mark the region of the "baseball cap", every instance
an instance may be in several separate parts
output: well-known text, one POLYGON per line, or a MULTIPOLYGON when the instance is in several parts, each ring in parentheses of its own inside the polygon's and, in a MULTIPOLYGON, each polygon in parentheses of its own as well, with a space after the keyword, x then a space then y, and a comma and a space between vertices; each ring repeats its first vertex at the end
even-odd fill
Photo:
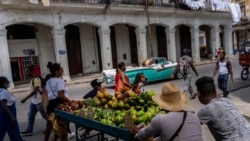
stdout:
POLYGON ((184 54, 186 54, 190 52, 190 49, 186 48, 184 48, 183 51, 184 54))
POLYGON ((95 79, 91 81, 91 85, 92 87, 96 86, 100 86, 103 81, 101 80, 95 79))

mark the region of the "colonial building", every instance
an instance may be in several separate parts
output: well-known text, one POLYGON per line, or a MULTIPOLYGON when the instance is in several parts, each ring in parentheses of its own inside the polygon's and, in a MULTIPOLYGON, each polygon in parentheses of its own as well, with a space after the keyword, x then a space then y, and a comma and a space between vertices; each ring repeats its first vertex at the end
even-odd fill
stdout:
POLYGON ((233 39, 234 39, 233 44, 235 49, 239 50, 240 48, 240 44, 245 41, 250 41, 250 9, 249 0, 235 0, 236 3, 239 3, 242 15, 241 17, 241 21, 234 25, 233 26, 233 32, 234 30, 233 39))
MULTIPOLYGON (((10 81, 22 81, 28 79, 25 74, 25 67, 31 64, 35 64, 37 73, 43 76, 49 72, 46 66, 49 61, 61 63, 64 69, 64 79, 70 81, 72 76, 77 75, 83 75, 108 69, 116 68, 117 64, 122 61, 129 65, 133 63, 140 64, 144 59, 154 56, 165 57, 171 61, 175 61, 182 55, 181 50, 184 48, 190 48, 195 64, 203 60, 200 53, 200 46, 204 46, 209 50, 213 51, 219 47, 223 47, 228 56, 232 57, 232 17, 230 12, 221 10, 211 9, 211 7, 217 7, 216 3, 203 3, 196 5, 181 3, 174 3, 164 0, 157 0, 151 1, 148 5, 140 0, 114 0, 110 2, 95 0, 47 0, 48 4, 46 6, 40 1, 35 4, 29 3, 37 0, 1 0, 0 31, 0 40, 1 46, 0 57, 0 75, 7 76, 10 81)), ((198 0, 194 2, 202 2, 198 0)), ((213 2, 213 0, 208 1, 213 2)))

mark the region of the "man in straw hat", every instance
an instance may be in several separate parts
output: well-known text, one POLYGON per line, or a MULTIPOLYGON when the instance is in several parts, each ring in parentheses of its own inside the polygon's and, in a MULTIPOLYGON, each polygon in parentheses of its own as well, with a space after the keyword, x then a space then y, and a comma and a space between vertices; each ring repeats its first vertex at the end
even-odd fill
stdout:
POLYGON ((157 94, 152 97, 153 101, 162 109, 166 110, 169 113, 165 114, 159 114, 154 117, 149 125, 140 129, 133 127, 130 131, 135 134, 136 139, 140 141, 150 139, 148 138, 152 137, 160 136, 161 140, 165 141, 169 140, 182 141, 201 141, 202 139, 201 126, 198 117, 194 114, 190 112, 186 112, 185 110, 190 102, 189 97, 186 93, 182 92, 179 87, 172 83, 164 83, 161 94, 157 94))
POLYGON ((246 119, 242 116, 240 112, 230 99, 222 97, 217 97, 216 89, 213 78, 207 76, 203 76, 196 81, 197 91, 198 97, 201 103, 205 105, 197 114, 199 118, 201 123, 206 124, 207 124, 216 141, 249 141, 250 139, 250 126, 246 119))

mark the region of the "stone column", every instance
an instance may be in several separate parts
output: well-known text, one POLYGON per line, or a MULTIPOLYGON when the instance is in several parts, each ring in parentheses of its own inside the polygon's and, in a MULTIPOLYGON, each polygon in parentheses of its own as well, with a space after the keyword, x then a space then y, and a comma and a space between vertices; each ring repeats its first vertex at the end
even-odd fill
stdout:
POLYGON ((141 64, 147 57, 147 48, 146 33, 146 28, 144 27, 140 27, 136 29, 137 43, 137 44, 138 60, 140 64, 141 66, 141 64))
POLYGON ((198 63, 200 62, 200 58, 199 43, 199 27, 192 27, 191 30, 191 42, 192 54, 192 58, 194 62, 194 63, 198 63))
POLYGON ((215 60, 215 55, 214 57, 215 49, 217 51, 220 46, 220 39, 219 32, 220 30, 218 26, 216 26, 212 28, 211 31, 211 42, 210 40, 212 47, 212 49, 211 47, 213 54, 213 60, 215 60))
POLYGON ((63 79, 67 81, 68 82, 72 81, 71 80, 69 73, 68 61, 66 45, 65 36, 65 29, 54 29, 53 28, 52 33, 54 40, 54 47, 56 59, 57 64, 58 63, 60 63, 64 70, 64 72, 63 79))
POLYGON ((10 84, 11 87, 9 88, 14 88, 14 86, 12 74, 10 62, 9 50, 8 46, 7 37, 7 30, 0 30, 0 44, 1 42, 0 51, 1 49, 0 54, 0 75, 3 76, 4 76, 9 80, 10 84))
POLYGON ((224 30, 224 43, 225 47, 224 45, 225 52, 227 57, 231 58, 233 56, 233 52, 232 41, 233 40, 232 37, 232 31, 233 31, 232 27, 225 27, 224 30))
POLYGON ((166 58, 170 61, 176 61, 176 46, 175 31, 175 27, 170 27, 165 30, 167 37, 167 46, 168 58, 166 58))
POLYGON ((98 30, 98 31, 100 38, 101 52, 102 64, 103 68, 102 69, 104 70, 111 69, 113 68, 112 55, 111 46, 110 35, 110 31, 112 31, 108 28, 102 28, 98 30))

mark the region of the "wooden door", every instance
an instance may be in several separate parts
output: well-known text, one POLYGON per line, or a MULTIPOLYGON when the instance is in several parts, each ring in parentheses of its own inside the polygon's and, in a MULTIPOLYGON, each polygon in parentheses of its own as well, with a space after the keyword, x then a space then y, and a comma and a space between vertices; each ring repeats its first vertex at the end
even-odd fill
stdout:
POLYGON ((167 55, 167 46, 166 37, 165 28, 162 26, 156 26, 156 30, 157 44, 158 53, 158 57, 167 57, 165 58, 169 57, 167 55))
POLYGON ((139 65, 141 63, 143 62, 138 62, 138 57, 137 44, 137 40, 135 31, 135 27, 133 27, 128 25, 129 34, 130 48, 131 60, 131 64, 139 65))
POLYGON ((113 68, 117 68, 118 63, 117 62, 117 51, 116 42, 115 27, 113 26, 110 27, 111 31, 110 36, 111 42, 111 46, 112 56, 113 68))
MULTIPOLYGON (((179 27, 180 37, 180 42, 181 52, 181 56, 183 55, 182 50, 185 48, 187 48, 191 50, 191 38, 190 27, 184 25, 179 27)), ((192 50, 190 53, 190 56, 192 56, 192 50)))
POLYGON ((82 60, 81 51, 80 38, 79 27, 77 26, 72 25, 68 25, 67 27, 66 25, 66 36, 65 34, 66 40, 67 51, 68 59, 69 71, 70 75, 77 75, 81 73, 83 73, 82 60))

